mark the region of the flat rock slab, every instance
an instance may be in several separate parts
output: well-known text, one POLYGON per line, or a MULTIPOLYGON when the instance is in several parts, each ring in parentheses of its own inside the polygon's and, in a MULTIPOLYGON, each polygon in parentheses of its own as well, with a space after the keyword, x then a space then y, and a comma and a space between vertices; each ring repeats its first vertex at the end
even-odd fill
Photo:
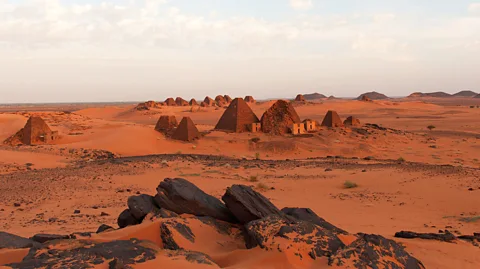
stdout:
POLYGON ((419 233, 408 231, 400 231, 402 232, 397 232, 395 235, 396 238, 413 239, 417 238, 422 239, 430 240, 434 240, 446 242, 452 242, 456 240, 457 238, 455 235, 449 232, 436 234, 437 233, 419 233))
POLYGON ((27 238, 22 237, 4 232, 0 232, 0 249, 15 249, 28 248, 35 247, 40 245, 39 243, 27 238))
POLYGON ((343 234, 347 234, 349 233, 335 226, 328 222, 324 219, 320 217, 312 210, 308 208, 283 208, 281 211, 287 215, 291 216, 299 220, 306 221, 310 222, 319 226, 335 233, 343 234))
POLYGON ((186 180, 181 178, 177 178, 173 179, 167 178, 159 184, 155 198, 155 201, 158 207, 172 211, 178 214, 191 214, 197 216, 209 216, 214 218, 232 223, 238 222, 235 218, 223 203, 219 199, 207 194, 193 184, 186 180))
POLYGON ((36 242, 40 243, 44 243, 50 241, 57 240, 69 239, 73 238, 69 235, 65 235, 47 234, 35 234, 31 239, 36 242))
POLYGON ((276 215, 280 216, 285 215, 263 195, 253 190, 251 187, 243 185, 234 185, 226 189, 226 192, 222 198, 228 208, 239 221, 243 224, 266 217, 270 215, 276 215))

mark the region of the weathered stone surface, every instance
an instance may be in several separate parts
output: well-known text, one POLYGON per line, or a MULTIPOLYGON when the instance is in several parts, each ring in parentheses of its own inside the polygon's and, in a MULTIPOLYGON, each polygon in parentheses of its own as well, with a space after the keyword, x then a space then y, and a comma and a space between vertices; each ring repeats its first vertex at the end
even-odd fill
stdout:
POLYGON ((179 106, 189 106, 189 103, 187 101, 180 97, 177 97, 175 100, 176 105, 179 106))
POLYGON ((395 235, 396 238, 412 239, 419 238, 419 239, 434 240, 448 242, 452 242, 456 240, 457 239, 455 235, 447 231, 444 233, 419 233, 408 231, 400 231, 402 232, 397 232, 395 235))
POLYGON ((331 111, 331 110, 327 112, 323 120, 321 125, 327 127, 343 127, 344 125, 341 119, 336 111, 331 111))
POLYGON ((298 94, 295 99, 295 101, 300 102, 305 102, 306 100, 304 96, 302 94, 298 94))
POLYGON ((156 258, 156 251, 151 242, 132 240, 105 242, 107 243, 97 243, 86 241, 77 241, 73 242, 69 245, 62 244, 61 248, 51 244, 37 249, 31 249, 27 256, 21 262, 7 265, 13 268, 61 268, 78 269, 91 268, 96 265, 107 264, 107 261, 115 259, 124 265, 130 265, 143 263, 156 258))
POLYGON ((209 216, 221 220, 229 222, 236 222, 235 218, 221 201, 214 197, 205 193, 195 185, 184 179, 180 178, 171 179, 167 178, 158 185, 157 190, 157 194, 155 197, 155 201, 160 208, 164 208, 179 214, 187 213, 198 216, 209 216))
POLYGON ((262 132, 277 135, 281 135, 285 134, 289 132, 292 125, 296 123, 301 123, 300 117, 298 115, 291 103, 283 100, 278 100, 264 113, 261 119, 262 132))
POLYGON ((335 226, 328 222, 324 219, 320 217, 314 212, 311 209, 307 208, 283 208, 281 211, 287 215, 299 220, 306 221, 310 222, 337 234, 348 234, 347 232, 335 226))
POLYGON ((251 187, 243 185, 233 185, 227 189, 225 194, 223 195, 222 199, 225 203, 227 207, 240 222, 240 223, 245 224, 249 222, 263 218, 269 215, 283 215, 282 212, 265 197, 261 194, 253 190, 251 187))
POLYGON ((249 239, 247 241, 247 248, 251 248, 257 245, 264 249, 269 250, 291 253, 302 258, 306 258, 308 256, 313 259, 320 257, 328 257, 334 254, 341 248, 345 246, 339 238, 332 232, 310 222, 298 220, 291 217, 283 217, 276 215, 272 215, 262 219, 253 221, 246 225, 246 232, 249 239))
POLYGON ((177 219, 170 219, 162 222, 161 227, 161 237, 164 249, 177 250, 183 248, 176 242, 173 234, 173 230, 175 230, 186 239, 193 243, 195 242, 195 236, 191 230, 183 221, 181 222, 177 219))
POLYGON ((350 116, 343 122, 345 126, 361 126, 361 123, 359 119, 353 116, 350 116))
POLYGON ((66 239, 70 239, 72 237, 68 235, 44 234, 37 234, 32 237, 33 242, 34 241, 40 243, 44 243, 49 241, 66 239))
POLYGON ((174 212, 163 208, 159 208, 155 207, 155 209, 151 212, 145 216, 145 220, 148 220, 153 221, 158 219, 167 218, 174 218, 179 216, 178 214, 174 212))
POLYGON ((146 215, 154 210, 156 206, 155 207, 154 197, 146 194, 141 194, 141 195, 129 197, 127 203, 130 210, 130 212, 137 221, 141 223, 146 215))
POLYGON ((36 242, 30 239, 4 232, 0 232, 0 249, 5 249, 3 248, 12 249, 30 248, 32 247, 39 246, 39 243, 36 242))
POLYGON ((256 100, 251 96, 245 96, 244 101, 248 103, 256 103, 256 100))
POLYGON ((111 231, 115 230, 114 228, 108 225, 104 224, 100 225, 96 232, 97 234, 99 233, 108 232, 106 231, 111 231))
POLYGON ((335 268, 355 268, 359 269, 374 268, 409 269, 423 269, 425 268, 422 263, 407 253, 403 247, 394 241, 385 238, 379 235, 358 234, 358 239, 343 249, 341 249, 334 255, 329 258, 329 265, 335 268))
POLYGON ((183 117, 183 118, 175 131, 172 136, 172 139, 179 140, 187 142, 191 142, 195 140, 200 138, 200 134, 197 128, 193 122, 190 117, 183 117))
POLYGON ((117 223, 120 228, 125 228, 125 227, 139 224, 138 220, 134 217, 129 209, 126 209, 120 214, 117 220, 117 223))
POLYGON ((243 99, 239 98, 235 98, 230 104, 223 114, 215 127, 216 130, 221 130, 240 133, 248 131, 248 125, 254 123, 260 123, 259 119, 249 106, 243 99))

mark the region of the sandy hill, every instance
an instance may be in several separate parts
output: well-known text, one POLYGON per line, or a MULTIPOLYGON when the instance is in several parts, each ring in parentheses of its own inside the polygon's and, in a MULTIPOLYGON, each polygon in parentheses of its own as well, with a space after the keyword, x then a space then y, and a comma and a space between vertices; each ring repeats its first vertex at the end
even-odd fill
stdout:
POLYGON ((313 93, 311 94, 304 94, 303 97, 307 100, 313 100, 326 98, 326 96, 322 94, 318 93, 313 93))
POLYGON ((368 97, 369 99, 374 100, 388 99, 389 98, 385 95, 384 94, 373 91, 374 92, 368 92, 360 95, 357 99, 358 100, 362 100, 364 96, 368 97))
MULTIPOLYGON (((434 92, 428 93, 416 92, 411 94, 407 97, 428 97, 445 98, 452 97, 452 95, 444 92, 434 92)), ((459 93, 461 93, 460 91, 459 93)))
POLYGON ((470 90, 463 90, 465 91, 461 91, 452 95, 455 97, 474 97, 478 94, 477 93, 470 90))

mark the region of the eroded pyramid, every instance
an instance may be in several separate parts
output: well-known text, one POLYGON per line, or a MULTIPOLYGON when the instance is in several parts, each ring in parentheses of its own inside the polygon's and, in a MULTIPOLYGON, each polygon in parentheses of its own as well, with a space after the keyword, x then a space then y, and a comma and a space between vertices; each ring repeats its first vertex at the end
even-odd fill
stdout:
POLYGON ((172 139, 190 142, 194 141, 196 139, 200 138, 200 134, 198 130, 193 122, 190 117, 183 117, 183 118, 172 136, 172 139))
POLYGON ((343 127, 344 125, 341 119, 336 111, 330 111, 332 110, 328 111, 323 120, 321 125, 327 127, 343 127))
POLYGON ((264 113, 261 119, 262 130, 264 133, 268 133, 276 135, 282 135, 288 133, 294 123, 301 123, 300 118, 294 108, 289 102, 282 100, 278 100, 264 113))

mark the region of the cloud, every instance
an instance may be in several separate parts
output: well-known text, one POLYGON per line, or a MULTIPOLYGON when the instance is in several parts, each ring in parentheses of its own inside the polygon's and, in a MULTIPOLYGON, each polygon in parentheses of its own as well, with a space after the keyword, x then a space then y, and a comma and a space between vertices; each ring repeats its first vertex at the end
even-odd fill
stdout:
POLYGON ((480 3, 471 3, 468 8, 469 12, 473 13, 477 13, 480 14, 480 3))
POLYGON ((312 8, 313 6, 313 1, 311 0, 290 0, 290 5, 293 9, 298 10, 307 10, 312 8))
POLYGON ((396 17, 396 15, 392 13, 383 13, 381 14, 375 14, 373 17, 374 22, 379 23, 386 23, 391 21, 395 19, 396 17))

